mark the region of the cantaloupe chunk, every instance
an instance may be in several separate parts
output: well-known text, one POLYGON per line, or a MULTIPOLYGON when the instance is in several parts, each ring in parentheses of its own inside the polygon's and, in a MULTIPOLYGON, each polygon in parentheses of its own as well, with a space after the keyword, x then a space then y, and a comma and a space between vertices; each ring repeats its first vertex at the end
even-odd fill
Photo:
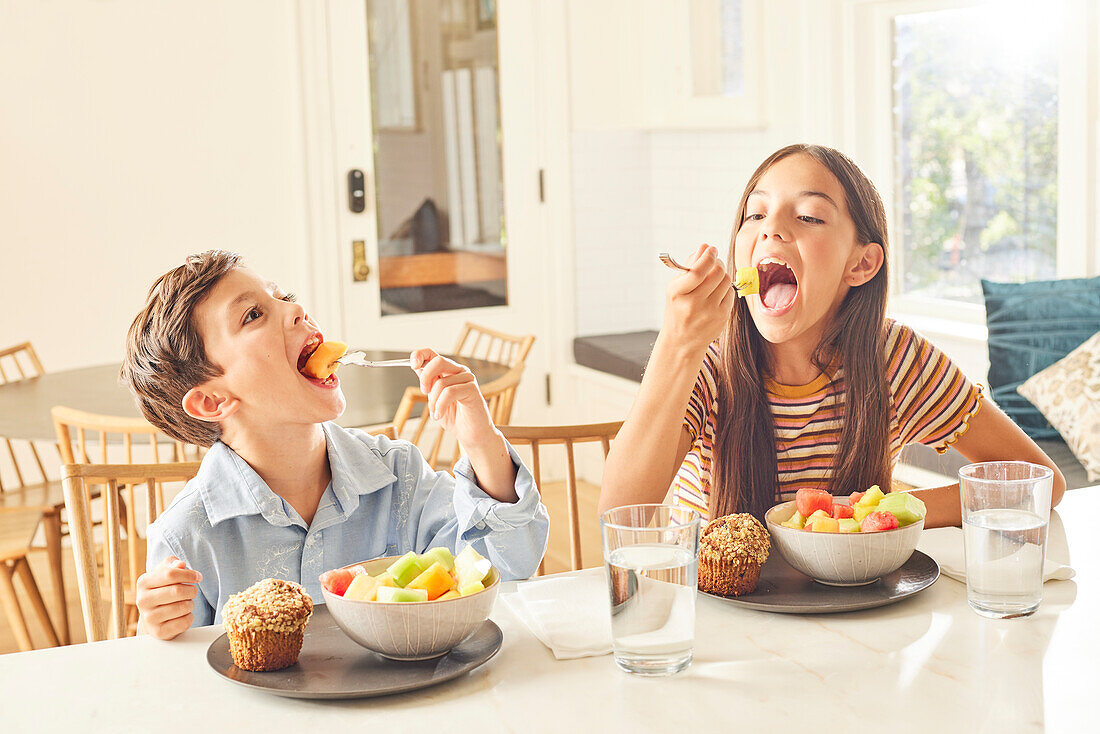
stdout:
POLYGON ((407 584, 405 588, 410 589, 422 589, 426 591, 428 600, 434 600, 453 588, 454 582, 449 572, 438 562, 434 562, 431 566, 407 584))
POLYGON ((302 373, 320 380, 324 380, 332 375, 340 365, 335 361, 347 353, 347 344, 335 341, 324 341, 317 348, 302 367, 302 373))
POLYGON ((442 595, 443 596, 438 597, 437 601, 442 601, 461 597, 457 590, 453 589, 442 595))

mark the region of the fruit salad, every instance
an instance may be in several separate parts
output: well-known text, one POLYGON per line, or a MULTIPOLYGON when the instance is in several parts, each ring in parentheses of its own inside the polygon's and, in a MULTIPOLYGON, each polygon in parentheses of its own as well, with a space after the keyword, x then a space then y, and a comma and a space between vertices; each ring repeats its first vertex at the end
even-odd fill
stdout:
POLYGON ((471 546, 467 547, 455 557, 447 547, 434 547, 422 554, 409 552, 395 561, 382 573, 372 577, 362 565, 330 570, 321 574, 320 581, 329 592, 354 601, 403 602, 421 602, 452 599, 470 595, 483 590, 493 565, 471 546))
POLYGON ((837 503, 832 495, 824 490, 806 488, 798 490, 796 497, 796 511, 789 520, 782 522, 781 526, 798 530, 847 533, 890 530, 917 522, 925 517, 926 507, 922 500, 907 492, 893 492, 885 495, 876 484, 864 492, 855 492, 849 496, 847 504, 837 503))

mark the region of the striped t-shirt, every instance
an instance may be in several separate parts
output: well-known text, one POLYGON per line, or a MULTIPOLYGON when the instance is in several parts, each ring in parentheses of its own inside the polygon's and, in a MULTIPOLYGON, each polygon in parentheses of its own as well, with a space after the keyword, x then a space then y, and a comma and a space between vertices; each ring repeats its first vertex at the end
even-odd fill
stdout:
MULTIPOLYGON (((938 348, 909 328, 888 319, 885 350, 890 394, 890 452, 894 463, 904 445, 915 441, 930 445, 942 453, 966 430, 968 418, 978 410, 983 395, 938 348)), ((802 386, 787 386, 768 380, 765 385, 775 422, 778 471, 777 502, 792 498, 797 489, 805 487, 826 487, 841 434, 845 384, 841 368, 802 386)), ((707 515, 717 409, 716 365, 721 359, 717 341, 710 345, 687 407, 684 423, 693 443, 673 482, 673 501, 707 515)))

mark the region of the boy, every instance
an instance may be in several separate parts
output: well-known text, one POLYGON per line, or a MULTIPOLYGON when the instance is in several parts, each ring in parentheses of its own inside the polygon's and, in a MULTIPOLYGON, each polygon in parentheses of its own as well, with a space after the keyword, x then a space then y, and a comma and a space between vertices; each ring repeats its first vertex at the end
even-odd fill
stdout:
POLYGON ((268 576, 299 582, 316 601, 322 599, 318 576, 325 570, 376 557, 472 543, 507 578, 525 578, 535 571, 546 547, 549 521, 530 473, 494 425, 470 370, 422 348, 410 357, 432 415, 457 437, 466 453, 452 475, 432 470, 414 445, 341 428, 332 422, 346 407, 338 380, 321 382, 298 371, 323 337, 293 296, 244 267, 235 253, 211 251, 194 256, 156 281, 129 332, 122 376, 148 420, 166 434, 184 442, 210 447, 196 476, 149 529, 147 569, 136 585, 142 631, 169 640, 190 627, 217 623, 227 597, 268 576))

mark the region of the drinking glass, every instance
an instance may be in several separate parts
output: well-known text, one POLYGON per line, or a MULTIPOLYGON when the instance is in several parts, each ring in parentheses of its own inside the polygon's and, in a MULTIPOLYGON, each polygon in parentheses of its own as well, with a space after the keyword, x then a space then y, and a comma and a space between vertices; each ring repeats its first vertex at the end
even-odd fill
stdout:
POLYGON ((635 674, 653 676, 671 675, 686 669, 691 663, 693 654, 700 520, 698 513, 683 508, 652 504, 625 506, 606 511, 601 517, 601 530, 609 592, 614 660, 622 670, 635 674))
POLYGON ((992 618, 1009 618, 1027 616, 1035 612, 1042 600, 1042 578, 1053 483, 1053 471, 1048 467, 1020 461, 996 461, 966 465, 959 472, 968 603, 978 614, 992 618))

